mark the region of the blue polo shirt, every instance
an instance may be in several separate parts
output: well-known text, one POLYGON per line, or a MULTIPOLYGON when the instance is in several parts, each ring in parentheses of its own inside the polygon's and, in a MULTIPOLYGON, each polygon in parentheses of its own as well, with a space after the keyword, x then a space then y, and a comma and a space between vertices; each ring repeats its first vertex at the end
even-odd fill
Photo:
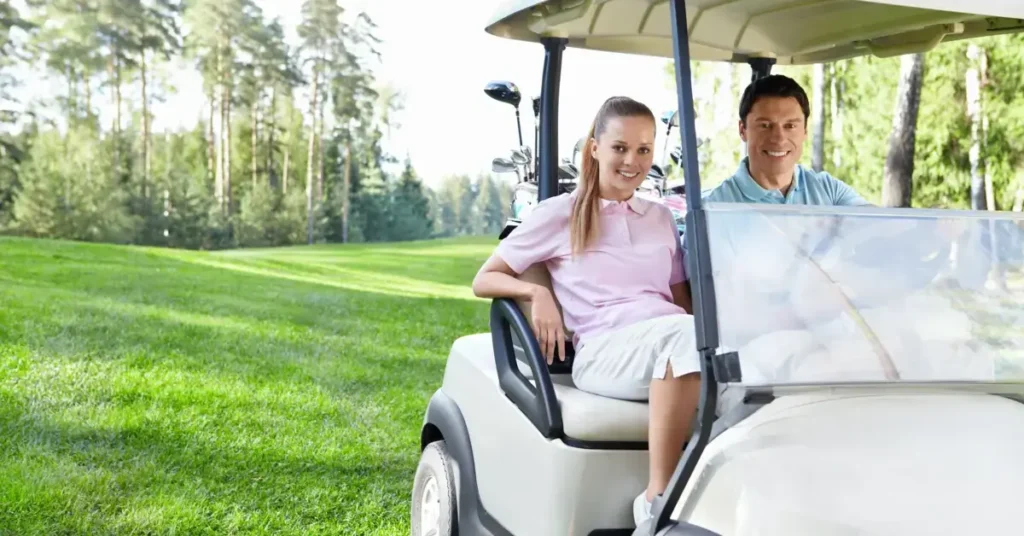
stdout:
MULTIPOLYGON (((870 204, 848 185, 826 172, 816 172, 812 169, 799 165, 795 166, 793 182, 788 192, 784 195, 778 190, 768 190, 759 185, 749 173, 748 158, 744 157, 735 174, 716 187, 702 194, 702 200, 711 203, 719 202, 835 206, 866 206, 870 204)), ((741 235, 751 235, 757 232, 756 225, 753 220, 761 216, 751 213, 749 225, 742 225, 741 235)), ((685 259, 684 274, 688 280, 690 271, 690 259, 686 257, 687 245, 683 239, 682 248, 685 259)), ((744 237, 756 241, 754 236, 744 237)))
POLYGON ((824 171, 818 172, 800 165, 795 167, 792 185, 785 197, 779 190, 768 190, 759 185, 750 175, 748 167, 748 158, 745 157, 741 162, 736 173, 702 196, 706 202, 724 202, 840 206, 862 206, 870 204, 846 184, 824 171))

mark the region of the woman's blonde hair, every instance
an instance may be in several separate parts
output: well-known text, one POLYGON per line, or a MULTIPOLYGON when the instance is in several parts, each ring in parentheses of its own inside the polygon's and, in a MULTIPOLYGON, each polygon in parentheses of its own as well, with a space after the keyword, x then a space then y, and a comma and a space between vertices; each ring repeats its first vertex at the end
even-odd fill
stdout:
POLYGON ((604 132, 610 118, 646 116, 655 124, 655 117, 646 105, 627 97, 612 97, 605 101, 599 109, 589 130, 586 142, 581 153, 581 171, 578 182, 577 195, 570 218, 570 236, 573 255, 583 253, 598 234, 598 217, 600 205, 599 180, 599 164, 592 155, 592 147, 604 132))

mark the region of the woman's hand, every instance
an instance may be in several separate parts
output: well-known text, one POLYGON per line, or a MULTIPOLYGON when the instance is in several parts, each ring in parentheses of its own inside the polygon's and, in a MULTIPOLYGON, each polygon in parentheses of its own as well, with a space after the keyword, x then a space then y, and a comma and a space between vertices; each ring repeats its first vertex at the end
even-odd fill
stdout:
POLYGON ((546 287, 536 286, 531 301, 531 323, 543 354, 549 364, 553 364, 554 350, 557 348, 560 361, 565 361, 565 336, 561 316, 551 293, 546 287))

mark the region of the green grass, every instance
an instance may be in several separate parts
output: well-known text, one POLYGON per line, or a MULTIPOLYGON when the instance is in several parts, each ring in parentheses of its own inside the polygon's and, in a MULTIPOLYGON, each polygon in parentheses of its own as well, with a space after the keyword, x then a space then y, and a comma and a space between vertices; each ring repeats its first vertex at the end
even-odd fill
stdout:
POLYGON ((440 383, 448 349, 456 336, 487 330, 487 303, 472 297, 468 283, 496 241, 490 238, 387 245, 322 246, 206 253, 77 243, 0 238, 0 535, 127 534, 407 534, 410 490, 418 457, 419 428, 427 400, 440 383))

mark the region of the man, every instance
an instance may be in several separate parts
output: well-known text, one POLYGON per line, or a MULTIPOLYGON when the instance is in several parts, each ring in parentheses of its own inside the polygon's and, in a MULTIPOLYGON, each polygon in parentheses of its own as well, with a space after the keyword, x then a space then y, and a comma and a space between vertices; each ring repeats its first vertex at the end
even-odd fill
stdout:
MULTIPOLYGON (((864 206, 870 204, 848 185, 824 171, 818 172, 799 164, 807 136, 807 122, 810 112, 809 100, 805 91, 796 81, 783 75, 771 75, 752 82, 745 90, 740 102, 738 127, 740 137, 746 144, 747 156, 743 158, 735 174, 702 196, 705 202, 718 202, 842 206, 864 206)), ((686 310, 692 312, 692 294, 686 291, 679 301, 686 310)), ((687 279, 693 268, 686 257, 687 243, 683 245, 685 271, 687 279)))
POLYGON ((860 206, 869 204, 849 186, 825 172, 817 172, 799 164, 807 134, 807 121, 810 113, 808 97, 800 85, 792 79, 782 75, 771 75, 751 83, 746 89, 741 99, 739 111, 739 135, 746 145, 748 156, 742 160, 736 173, 704 196, 706 202, 724 202, 849 206, 860 206))

